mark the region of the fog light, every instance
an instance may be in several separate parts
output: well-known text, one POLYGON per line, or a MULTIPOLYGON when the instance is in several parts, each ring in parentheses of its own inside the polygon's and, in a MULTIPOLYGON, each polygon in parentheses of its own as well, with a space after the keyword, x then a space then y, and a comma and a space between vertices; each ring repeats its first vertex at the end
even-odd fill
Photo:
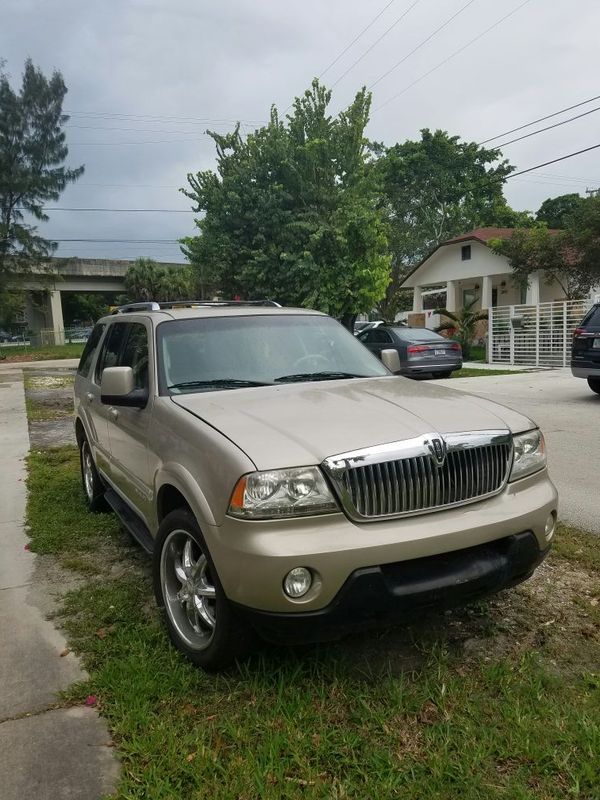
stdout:
POLYGON ((548 518, 545 525, 545 537, 548 542, 550 542, 554 536, 555 524, 555 516, 553 512, 548 518))
POLYGON ((298 567, 291 570, 286 576, 283 583, 283 587, 286 594, 292 598, 299 598, 306 594, 310 588, 312 583, 312 576, 309 569, 302 567, 298 567))

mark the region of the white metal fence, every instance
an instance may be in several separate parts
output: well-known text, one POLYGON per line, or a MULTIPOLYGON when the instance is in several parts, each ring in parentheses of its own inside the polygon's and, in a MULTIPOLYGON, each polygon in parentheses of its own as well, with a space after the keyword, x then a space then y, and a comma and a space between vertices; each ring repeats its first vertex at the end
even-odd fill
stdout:
POLYGON ((498 306, 489 310, 488 345, 488 359, 490 363, 548 367, 563 367, 568 365, 570 357, 570 348, 573 332, 591 306, 592 301, 588 299, 548 302, 535 305, 498 306))

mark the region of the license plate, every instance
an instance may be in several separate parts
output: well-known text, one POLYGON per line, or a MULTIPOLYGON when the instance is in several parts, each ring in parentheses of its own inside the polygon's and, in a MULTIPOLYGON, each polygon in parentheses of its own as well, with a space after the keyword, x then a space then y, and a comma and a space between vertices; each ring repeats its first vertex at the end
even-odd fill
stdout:
POLYGON ((595 338, 593 341, 593 349, 600 349, 600 338, 595 338))
MULTIPOLYGON (((434 351, 434 355, 437 356, 443 356, 447 354, 445 349, 437 349, 434 351)), ((600 342, 600 340, 595 340, 598 341, 600 342)), ((600 344, 598 345, 600 348, 600 344)))

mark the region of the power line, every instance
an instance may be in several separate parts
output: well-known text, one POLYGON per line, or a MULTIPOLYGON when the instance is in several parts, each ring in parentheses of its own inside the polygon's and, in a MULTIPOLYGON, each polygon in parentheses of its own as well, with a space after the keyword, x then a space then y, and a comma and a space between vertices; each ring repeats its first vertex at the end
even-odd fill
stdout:
POLYGON ((381 34, 379 38, 362 53, 338 78, 332 85, 332 89, 369 53, 370 53, 379 42, 388 35, 395 26, 405 18, 408 14, 421 0, 413 0, 412 4, 381 34))
POLYGON ((372 26, 383 14, 396 0, 390 0, 384 7, 360 32, 336 57, 319 75, 319 79, 323 77, 343 56, 372 26))
POLYGON ((374 109, 373 113, 377 112, 395 100, 428 76, 454 58, 484 36, 516 13, 532 0, 525 0, 519 5, 476 36, 460 48, 409 84, 396 94, 374 109))
POLYGON ((106 131, 131 131, 145 134, 146 133, 159 133, 178 134, 190 136, 197 135, 207 135, 204 131, 198 132, 190 131, 157 129, 139 128, 107 127, 109 126, 92 126, 67 123, 64 127, 69 128, 106 131))
POLYGON ((422 47, 426 44, 440 32, 444 28, 471 5, 477 0, 470 0, 467 3, 451 16, 435 30, 425 39, 418 44, 418 45, 373 82, 368 88, 371 89, 403 63, 422 47))
POLYGON ((52 238, 48 240, 50 241, 58 243, 114 243, 137 244, 159 244, 163 243, 176 244, 180 244, 179 240, 175 239, 124 239, 80 238, 58 239, 52 238))
MULTIPOLYGON (((190 209, 172 209, 150 208, 129 208, 75 207, 42 207, 42 210, 47 211, 88 212, 109 212, 113 213, 117 212, 160 213, 198 213, 190 209)), ((16 210, 23 211, 29 210, 22 207, 16 207, 16 210)))
POLYGON ((218 123, 235 125, 239 123, 256 124, 266 124, 269 120, 220 118, 203 118, 183 116, 167 115, 141 115, 117 112, 98 112, 90 111, 84 112, 70 111, 68 110, 64 113, 72 117, 77 117, 119 120, 134 120, 156 122, 170 122, 175 121, 187 124, 195 124, 218 123))
MULTIPOLYGON (((197 143, 197 138, 190 138, 192 139, 178 140, 174 139, 166 140, 140 141, 118 142, 68 142, 68 146, 106 146, 149 145, 162 144, 185 143, 197 143)), ((195 136, 209 137, 209 134, 199 133, 195 136)))
POLYGON ((563 156, 554 159, 532 167, 512 173, 505 178, 506 180, 511 179, 520 175, 525 174, 549 165, 555 163, 566 160, 578 155, 600 148, 600 143, 563 156))
POLYGON ((489 138, 478 143, 480 145, 485 144, 495 139, 514 133, 538 123, 554 117, 566 112, 600 99, 600 95, 598 95, 570 106, 537 119, 489 138))
POLYGON ((600 106, 557 123, 545 127, 508 141, 495 146, 495 148, 501 149, 501 148, 511 144, 539 134, 571 122, 600 110, 600 106))

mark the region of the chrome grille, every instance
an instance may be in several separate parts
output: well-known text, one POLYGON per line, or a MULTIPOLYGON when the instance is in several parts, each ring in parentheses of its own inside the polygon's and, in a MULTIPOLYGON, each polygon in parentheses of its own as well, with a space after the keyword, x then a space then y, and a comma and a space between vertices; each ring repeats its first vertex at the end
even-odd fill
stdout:
POLYGON ((443 438, 436 433, 411 440, 344 454, 326 460, 323 466, 333 480, 343 505, 350 517, 368 519, 425 513, 475 501, 498 493, 506 482, 512 459, 512 438, 506 431, 488 431, 475 433, 455 434, 443 438), (435 439, 442 442, 445 456, 441 464, 431 445, 435 439))

